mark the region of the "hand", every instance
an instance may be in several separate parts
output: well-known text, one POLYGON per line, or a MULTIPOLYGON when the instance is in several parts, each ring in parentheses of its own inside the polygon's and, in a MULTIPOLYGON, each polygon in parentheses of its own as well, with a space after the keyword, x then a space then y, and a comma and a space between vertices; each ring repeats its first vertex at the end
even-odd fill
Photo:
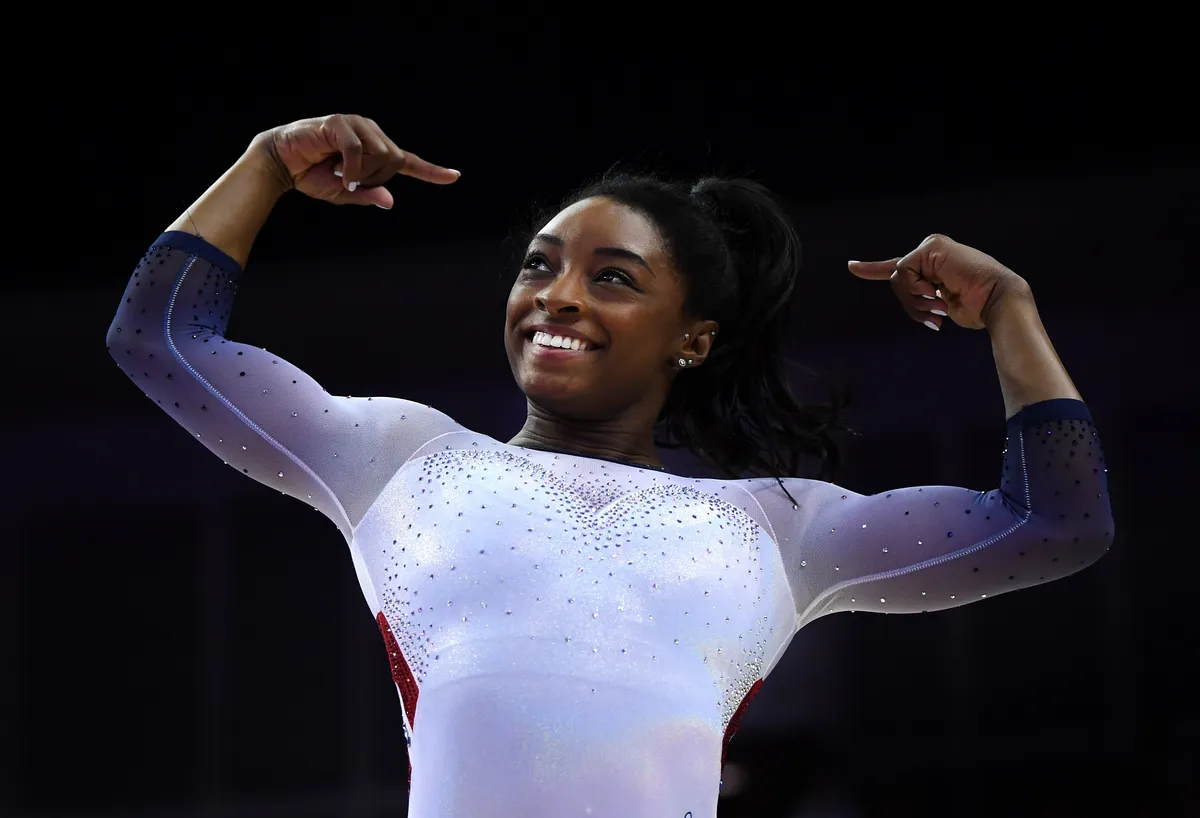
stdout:
POLYGON ((890 280, 895 294, 910 317, 936 330, 941 328, 942 317, 946 316, 960 326, 971 329, 985 329, 991 309, 1001 298, 1013 293, 1027 293, 1029 288, 1025 280, 985 253, 941 235, 935 234, 928 237, 914 250, 905 256, 881 262, 849 261, 849 270, 857 277, 874 280, 890 280))
POLYGON ((397 147, 372 120, 354 115, 334 115, 302 120, 266 131, 254 140, 250 150, 259 152, 288 189, 293 188, 311 197, 337 204, 375 205, 389 209, 395 204, 392 194, 382 185, 398 173, 436 184, 451 184, 459 178, 459 172, 435 165, 397 147))

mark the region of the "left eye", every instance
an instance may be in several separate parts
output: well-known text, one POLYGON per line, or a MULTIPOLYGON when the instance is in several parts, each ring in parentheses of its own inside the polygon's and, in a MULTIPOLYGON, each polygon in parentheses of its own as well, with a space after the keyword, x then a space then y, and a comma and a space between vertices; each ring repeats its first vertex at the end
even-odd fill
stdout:
POLYGON ((633 280, 625 273, 619 269, 609 268, 604 270, 597 276, 597 280, 611 280, 626 286, 633 286, 633 280))

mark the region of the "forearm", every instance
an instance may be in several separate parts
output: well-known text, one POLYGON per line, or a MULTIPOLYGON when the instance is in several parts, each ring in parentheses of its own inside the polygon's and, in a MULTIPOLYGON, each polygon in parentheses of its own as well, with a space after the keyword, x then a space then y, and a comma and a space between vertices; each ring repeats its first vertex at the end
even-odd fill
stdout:
POLYGON ((168 231, 180 231, 199 236, 229 256, 242 266, 246 264, 253 243, 277 201, 288 188, 281 172, 272 168, 269 158, 259 147, 257 138, 246 153, 168 227, 168 231))
POLYGON ((1006 418, 1011 418, 1024 407, 1042 401, 1058 398, 1082 399, 1053 347, 1039 316, 1031 291, 1024 281, 1018 279, 999 296, 988 311, 987 324, 1005 406, 1006 418))
POLYGON ((874 611, 884 613, 915 613, 955 607, 1065 577, 1091 565, 1109 549, 1114 539, 1114 523, 1108 491, 1108 470, 1098 435, 1085 405, 1079 400, 1067 398, 1034 403, 1008 420, 999 487, 986 492, 938 484, 899 488, 864 496, 832 484, 794 479, 786 485, 799 500, 798 509, 776 498, 782 493, 769 487, 756 494, 774 527, 802 623, 836 611, 874 611))

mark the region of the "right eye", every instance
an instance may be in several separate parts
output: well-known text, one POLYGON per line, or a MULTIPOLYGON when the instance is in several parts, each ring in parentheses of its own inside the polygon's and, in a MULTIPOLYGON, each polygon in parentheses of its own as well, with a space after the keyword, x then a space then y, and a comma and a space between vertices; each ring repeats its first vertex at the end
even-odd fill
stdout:
POLYGON ((528 255, 522 265, 522 270, 539 270, 549 272, 551 271, 550 265, 544 256, 535 253, 528 255))

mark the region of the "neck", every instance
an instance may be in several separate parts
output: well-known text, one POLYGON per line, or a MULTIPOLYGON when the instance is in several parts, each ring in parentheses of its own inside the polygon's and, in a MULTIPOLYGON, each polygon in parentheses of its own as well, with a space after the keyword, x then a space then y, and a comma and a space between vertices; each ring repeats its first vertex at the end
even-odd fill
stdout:
POLYGON ((642 465, 662 467, 653 438, 653 423, 640 418, 619 417, 601 421, 575 419, 557 414, 529 401, 526 421, 521 431, 509 441, 510 445, 539 449, 547 449, 571 452, 642 465))

